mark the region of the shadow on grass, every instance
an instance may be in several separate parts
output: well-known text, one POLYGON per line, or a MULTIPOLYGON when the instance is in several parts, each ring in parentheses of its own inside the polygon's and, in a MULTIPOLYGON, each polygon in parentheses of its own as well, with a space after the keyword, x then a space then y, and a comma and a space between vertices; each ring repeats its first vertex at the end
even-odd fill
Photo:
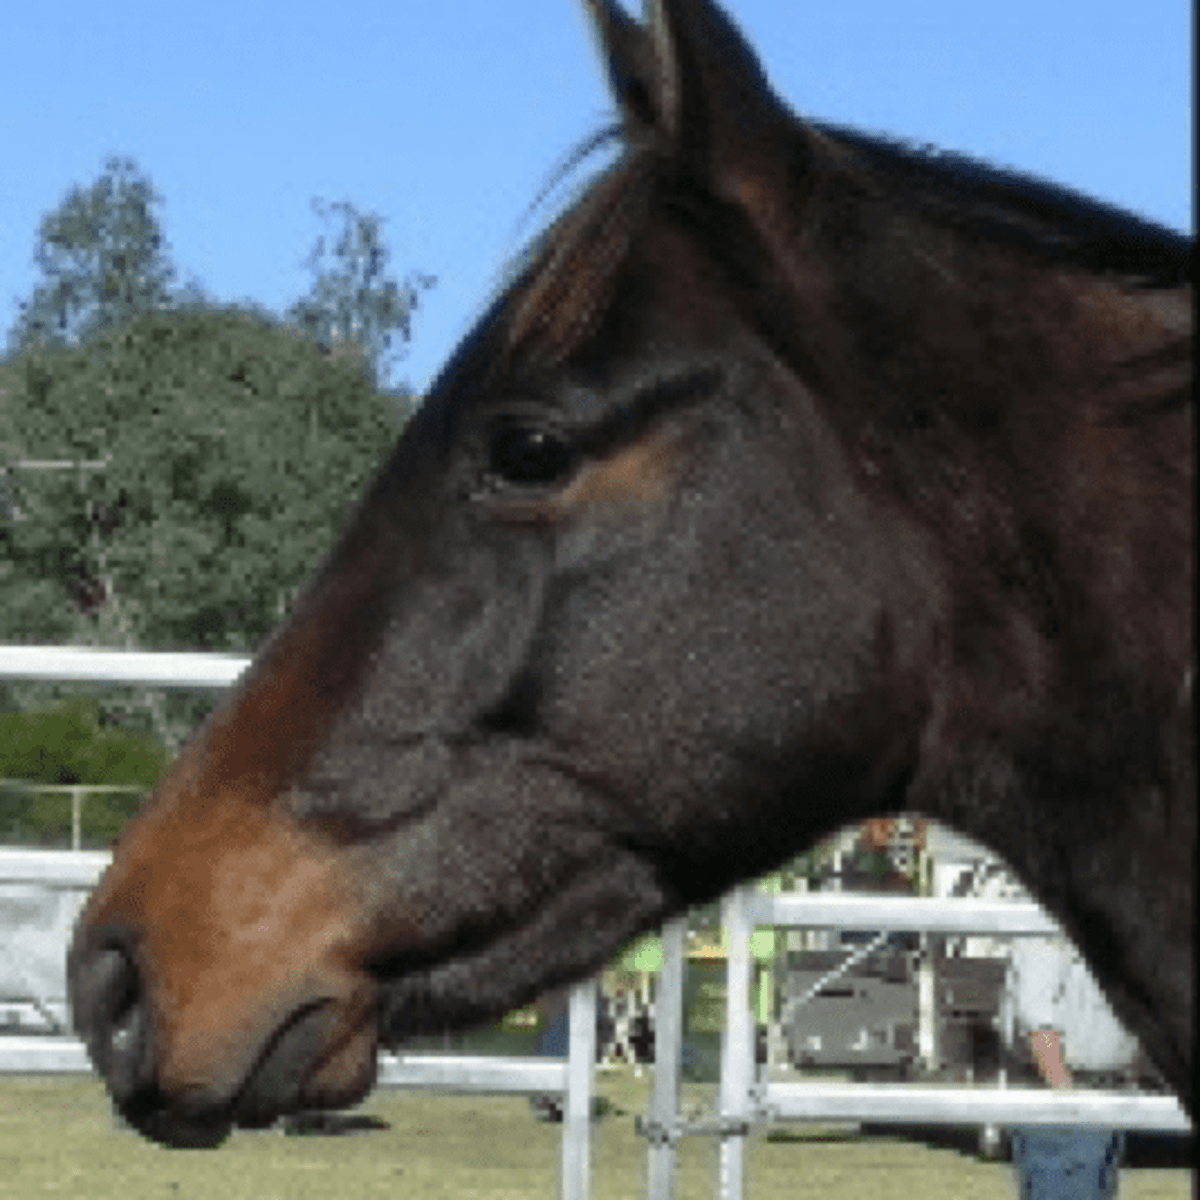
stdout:
POLYGON ((827 1129, 816 1129, 796 1131, 783 1129, 773 1129, 766 1133, 764 1140, 770 1143, 834 1144, 860 1141, 862 1136, 858 1126, 848 1126, 843 1128, 827 1129))
POLYGON ((391 1129, 390 1123, 380 1118, 364 1114, 346 1114, 331 1112, 317 1111, 297 1114, 284 1118, 280 1123, 280 1128, 285 1136, 299 1137, 312 1136, 346 1136, 391 1129))

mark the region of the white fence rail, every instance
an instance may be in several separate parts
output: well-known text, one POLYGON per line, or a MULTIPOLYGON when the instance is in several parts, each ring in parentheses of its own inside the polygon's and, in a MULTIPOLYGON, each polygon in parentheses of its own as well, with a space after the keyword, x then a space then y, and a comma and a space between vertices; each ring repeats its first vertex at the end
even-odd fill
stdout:
POLYGON ((169 688, 219 689, 232 684, 252 661, 247 657, 212 653, 184 652, 175 653, 122 651, 107 648, 3 645, 0 649, 0 679, 52 682, 91 682, 169 688))

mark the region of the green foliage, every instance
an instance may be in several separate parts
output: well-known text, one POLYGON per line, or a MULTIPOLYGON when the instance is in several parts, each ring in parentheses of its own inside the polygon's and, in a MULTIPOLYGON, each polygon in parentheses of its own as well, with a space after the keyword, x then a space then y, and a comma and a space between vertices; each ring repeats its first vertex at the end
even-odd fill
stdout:
POLYGON ((312 206, 320 219, 328 222, 335 213, 341 218, 341 232, 332 240, 320 235, 306 264, 315 276, 310 293, 288 309, 287 318, 308 338, 327 348, 354 344, 371 363, 377 380, 384 380, 402 351, 391 352, 394 339, 403 345, 411 339, 412 316, 419 304, 420 292, 434 285, 435 277, 413 272, 402 285, 384 275, 391 254, 379 230, 383 219, 374 213, 360 213, 352 203, 343 202, 326 205, 315 199, 312 206))
MULTIPOLYGON (((94 464, 77 470, 11 470, 7 475, 9 520, 0 519, 0 642, 115 645, 130 648, 218 650, 250 653, 279 621, 336 536, 349 505, 360 495, 379 457, 392 448, 406 400, 376 393, 362 357, 333 355, 261 313, 198 307, 147 313, 78 347, 34 346, 6 363, 0 378, 10 440, 27 459, 94 464)), ((104 707, 173 746, 211 706, 212 696, 108 688, 94 691, 104 707)), ((25 706, 47 703, 46 685, 14 685, 7 691, 25 706)))
POLYGON ((89 189, 72 188, 57 209, 42 219, 35 258, 45 280, 20 307, 20 316, 9 337, 12 349, 49 344, 76 344, 96 330, 116 328, 138 314, 170 304, 170 282, 175 272, 166 256, 166 245, 152 207, 161 202, 149 179, 139 174, 134 160, 110 156, 102 174, 89 189))
POLYGON ((861 851, 855 858, 855 865, 873 879, 879 879, 892 874, 894 870, 890 857, 886 852, 876 849, 861 851))
MULTIPOLYGON (((71 799, 66 793, 44 793, 22 786, 22 782, 58 785, 78 784, 152 787, 166 767, 170 756, 164 747, 142 733, 103 726, 97 704, 86 696, 74 695, 49 710, 0 714, 0 838, 9 843, 67 844, 71 826, 71 799)), ((106 845, 140 802, 137 794, 117 793, 88 795, 83 811, 83 829, 87 845, 106 845)))
POLYGON ((16 483, 23 517, 3 530, 8 575, 21 586, 0 612, 0 641, 32 641, 30 626, 61 624, 64 606, 89 615, 101 643, 249 651, 278 621, 330 542, 349 503, 360 493, 380 453, 390 448, 397 434, 396 399, 375 394, 361 361, 329 355, 261 315, 237 309, 147 313, 79 348, 38 348, 21 355, 23 394, 12 398, 21 443, 38 446, 40 458, 105 464, 102 469, 24 473, 16 483), (57 589, 58 604, 46 604, 50 584, 57 589))
POLYGON ((97 705, 90 698, 76 695, 47 711, 0 714, 0 777, 49 784, 100 784, 153 786, 169 760, 165 749, 142 734, 102 726, 97 705))
MULTIPOLYGON (((310 262, 317 277, 312 292, 280 321, 247 306, 215 306, 194 281, 180 291, 155 211, 161 199, 131 159, 110 158, 94 185, 73 188, 41 224, 35 258, 44 275, 9 334, 10 356, 0 364, 0 642, 109 645, 148 649, 205 649, 251 652, 281 618, 333 539, 381 454, 388 452, 413 404, 412 395, 380 395, 373 383, 394 335, 407 342, 419 292, 433 280, 415 275, 402 286, 385 276, 388 252, 377 217, 344 204, 330 206, 344 221, 340 238, 319 241, 310 262)), ((213 704, 212 694, 86 685, 103 712, 173 748, 213 704)), ((79 686, 0 681, 0 712, 49 709, 79 686)))

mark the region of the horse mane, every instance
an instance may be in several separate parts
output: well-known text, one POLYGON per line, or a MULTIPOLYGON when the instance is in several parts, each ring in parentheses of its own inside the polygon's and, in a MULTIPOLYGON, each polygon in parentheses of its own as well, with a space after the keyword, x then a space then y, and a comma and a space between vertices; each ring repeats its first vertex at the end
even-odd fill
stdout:
POLYGON ((929 146, 914 146, 899 140, 838 125, 813 122, 811 126, 851 152, 858 165, 884 181, 901 202, 916 204, 932 218, 954 222, 969 237, 1020 248, 1048 263, 1077 267, 1097 274, 1117 275, 1140 286, 1165 288, 1182 285, 1192 277, 1193 239, 1123 210, 1035 176, 929 146))
POLYGON ((553 368, 584 340, 609 302, 615 280, 627 257, 632 241, 649 216, 654 178, 644 155, 629 152, 594 182, 579 201, 551 225, 529 248, 522 267, 517 267, 508 305, 503 362, 510 367, 518 363, 526 369, 553 368))
MULTIPOLYGON (((854 172, 887 192, 890 204, 915 210, 932 221, 951 226, 970 241, 1020 250, 1047 264, 1076 268, 1099 276, 1118 277, 1130 287, 1177 288, 1192 280, 1194 239, 1049 181, 962 155, 826 122, 798 123, 803 136, 813 130, 841 151, 854 172)), ((664 197, 654 153, 646 146, 628 145, 621 160, 583 188, 581 197, 506 268, 505 359, 548 369, 563 360, 583 340, 608 301, 612 283, 636 234, 646 224, 656 197, 677 204, 680 196, 664 197)), ((539 192, 532 210, 593 152, 623 135, 621 125, 605 127, 577 143, 539 192)), ((679 183, 673 178, 665 191, 672 192, 679 183)))

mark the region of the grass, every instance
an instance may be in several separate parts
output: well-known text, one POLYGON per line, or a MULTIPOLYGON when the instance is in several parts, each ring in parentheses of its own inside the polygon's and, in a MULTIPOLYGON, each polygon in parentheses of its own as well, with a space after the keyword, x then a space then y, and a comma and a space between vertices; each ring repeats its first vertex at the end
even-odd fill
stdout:
MULTIPOLYGON (((237 1133, 218 1151, 169 1151, 114 1129, 104 1087, 91 1076, 0 1076, 0 1197, 63 1197, 72 1200, 425 1200, 551 1200, 558 1195, 560 1126, 535 1122, 525 1096, 448 1096, 377 1090, 357 1111, 389 1125, 357 1136, 284 1137, 275 1131, 237 1133)), ((773 1137, 752 1137, 747 1157, 746 1200, 855 1200, 1014 1200, 1017 1191, 1009 1164, 980 1162, 972 1155, 889 1137, 858 1137, 832 1127, 791 1125, 773 1137)), ((645 1192, 646 1143, 633 1132, 633 1114, 645 1111, 649 1080, 623 1070, 597 1075, 597 1089, 611 1107, 594 1128, 592 1155, 594 1200, 638 1200, 645 1192)), ((676 1200, 711 1200, 715 1195, 715 1141, 689 1137, 680 1151, 676 1200)), ((1180 1169, 1123 1170, 1120 1200, 1184 1200, 1192 1195, 1192 1172, 1180 1169)), ((684 1084, 684 1107, 711 1100, 714 1085, 684 1084)))

